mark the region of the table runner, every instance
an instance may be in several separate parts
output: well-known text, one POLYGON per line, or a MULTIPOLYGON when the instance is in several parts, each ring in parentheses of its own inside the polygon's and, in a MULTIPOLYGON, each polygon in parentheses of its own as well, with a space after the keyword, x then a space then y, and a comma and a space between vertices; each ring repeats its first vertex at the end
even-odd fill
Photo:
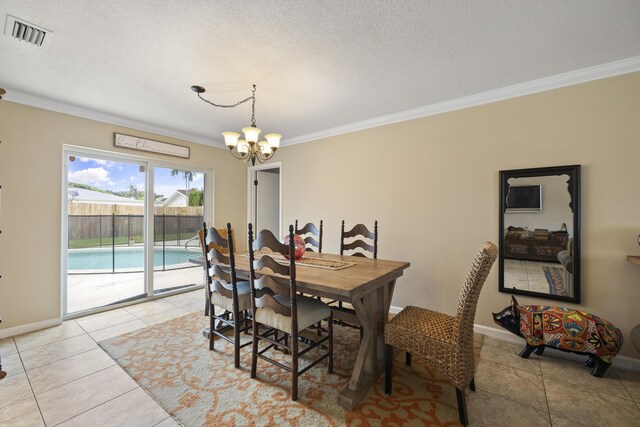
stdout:
MULTIPOLYGON (((314 268, 318 268, 332 270, 341 270, 357 264, 353 262, 334 260, 319 258, 305 258, 304 256, 297 260, 296 261, 296 265, 314 268)), ((263 255, 269 255, 277 262, 282 265, 286 265, 290 262, 281 254, 267 251, 256 251, 254 252, 256 259, 263 255)), ((239 255, 241 256, 248 257, 247 252, 239 255)))

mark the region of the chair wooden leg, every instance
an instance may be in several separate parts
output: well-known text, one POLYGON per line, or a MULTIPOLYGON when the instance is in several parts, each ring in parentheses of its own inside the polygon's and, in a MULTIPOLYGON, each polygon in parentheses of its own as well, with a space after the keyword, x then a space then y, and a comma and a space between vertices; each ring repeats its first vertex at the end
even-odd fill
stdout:
POLYGON ((328 355, 329 361, 329 366, 328 371, 330 374, 333 373, 333 316, 331 315, 328 320, 328 330, 329 340, 328 347, 329 357, 328 355))
POLYGON ((411 366, 412 362, 412 357, 410 353, 408 352, 406 352, 405 358, 405 362, 407 366, 411 366))
POLYGON ((239 313, 234 311, 233 317, 234 337, 234 364, 235 368, 240 368, 240 330, 239 313))
POLYGON ((456 393, 458 406, 459 418, 460 423, 464 426, 468 426, 468 421, 464 390, 456 388, 456 393))
POLYGON ((246 330, 243 332, 247 335, 251 334, 250 333, 248 329, 249 323, 249 310, 245 310, 243 313, 244 329, 246 330))
POLYGON ((393 357, 393 346, 386 343, 385 348, 385 386, 384 390, 385 394, 390 395, 392 392, 392 379, 393 357))
POLYGON ((0 359, 0 379, 1 379, 5 378, 7 374, 6 372, 2 370, 2 365, 1 356, 0 359))
POLYGON ((474 383, 474 378, 472 378, 470 383, 469 387, 471 391, 476 391, 475 382, 474 383))
POLYGON ((253 335, 252 350, 251 375, 250 373, 250 378, 255 378, 256 376, 257 361, 258 349, 258 324, 254 320, 252 324, 253 335))
POLYGON ((291 335, 292 359, 292 400, 295 401, 298 399, 298 377, 299 373, 298 366, 298 336, 295 332, 291 335))
POLYGON ((214 339, 215 335, 214 331, 215 327, 215 320, 213 316, 214 312, 214 307, 210 304, 209 313, 210 326, 209 331, 209 350, 213 350, 214 348, 214 339))

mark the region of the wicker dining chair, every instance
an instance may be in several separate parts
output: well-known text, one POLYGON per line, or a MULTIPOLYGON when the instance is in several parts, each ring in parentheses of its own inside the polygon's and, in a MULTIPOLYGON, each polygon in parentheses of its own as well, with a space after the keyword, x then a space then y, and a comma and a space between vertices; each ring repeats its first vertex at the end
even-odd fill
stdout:
MULTIPOLYGON (((6 372, 2 370, 2 366, 1 355, 0 356, 0 379, 1 379, 5 378, 7 374, 6 372)), ((0 322, 1 324, 2 320, 0 317, 0 322)))
POLYGON ((398 347, 406 352, 406 364, 411 365, 411 355, 425 359, 428 364, 440 372, 452 382, 456 389, 459 417, 460 421, 464 426, 468 426, 468 420, 465 399, 465 389, 468 387, 475 392, 474 374, 475 370, 473 347, 473 328, 477 303, 480 292, 498 253, 497 247, 492 242, 485 242, 481 247, 466 278, 458 303, 457 311, 455 316, 409 305, 387 323, 384 331, 385 351, 385 394, 391 394, 392 388, 393 347, 398 347))
POLYGON ((374 221, 374 230, 372 233, 364 224, 357 224, 350 230, 345 232, 345 222, 343 219, 341 228, 340 251, 340 255, 345 255, 343 251, 354 251, 348 255, 354 256, 367 257, 377 259, 378 245, 378 221, 374 221), (372 245, 363 240, 365 238, 373 241, 372 245), (348 242, 346 242, 351 239, 355 239, 348 242), (358 251, 357 249, 362 249, 362 251, 358 251))
POLYGON ((320 300, 297 294, 295 258, 291 256, 287 264, 279 264, 270 254, 279 254, 287 256, 294 253, 293 226, 289 225, 289 245, 281 244, 269 230, 261 230, 254 241, 252 224, 248 225, 248 237, 251 296, 252 311, 254 315, 251 378, 256 378, 257 359, 260 358, 292 373, 292 400, 298 400, 298 376, 328 357, 328 372, 333 373, 333 334, 331 309, 320 300), (299 351, 300 332, 323 320, 328 321, 327 336, 316 341, 306 338, 302 340, 307 347, 299 351), (328 350, 299 370, 299 357, 317 346, 328 350), (281 349, 291 354, 292 360, 291 367, 269 357, 264 353, 271 349, 281 349), (269 344, 259 351, 258 347, 259 340, 269 344), (266 270, 281 275, 277 277, 265 274, 266 270), (271 252, 257 252, 268 248, 271 252), (279 331, 284 333, 281 337, 279 331))
POLYGON ((205 229, 207 224, 203 224, 203 229, 198 232, 205 241, 204 249, 205 267, 207 274, 207 293, 209 309, 209 350, 213 350, 216 336, 230 342, 234 348, 234 365, 237 369, 240 365, 240 348, 249 345, 250 341, 240 345, 240 332, 247 332, 250 328, 248 320, 248 311, 251 307, 250 296, 250 287, 248 281, 237 281, 234 250, 228 248, 235 248, 234 241, 234 236, 230 223, 225 230, 226 239, 214 228, 205 229), (227 337, 224 332, 233 329, 233 338, 227 337), (216 314, 215 306, 223 310, 222 314, 216 314))
POLYGON ((298 219, 295 222, 295 228, 294 232, 302 237, 305 242, 305 250, 308 251, 322 253, 323 231, 323 220, 320 220, 320 226, 319 230, 313 223, 308 223, 301 228, 298 228, 298 219))

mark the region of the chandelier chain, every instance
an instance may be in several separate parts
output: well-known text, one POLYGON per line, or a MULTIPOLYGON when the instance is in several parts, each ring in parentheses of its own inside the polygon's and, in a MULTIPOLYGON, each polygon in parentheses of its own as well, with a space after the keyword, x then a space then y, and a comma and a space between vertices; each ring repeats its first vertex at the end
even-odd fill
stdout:
POLYGON ((201 96, 205 91, 205 87, 193 85, 191 88, 201 100, 215 107, 226 108, 234 108, 250 100, 252 101, 251 122, 251 127, 243 128, 245 139, 240 139, 240 134, 236 132, 222 132, 225 139, 225 144, 235 158, 248 162, 255 166, 256 159, 259 163, 263 163, 272 158, 280 144, 281 134, 273 133, 265 135, 266 140, 259 141, 258 136, 261 132, 256 125, 255 111, 256 95, 256 85, 252 85, 252 95, 233 104, 218 104, 204 98, 201 96))
POLYGON ((252 113, 251 126, 256 127, 255 112, 255 99, 256 85, 253 85, 252 91, 252 95, 234 104, 218 104, 208 100, 202 97, 201 93, 197 93, 198 97, 205 102, 216 107, 225 108, 234 108, 252 99, 252 113))
POLYGON ((255 112, 255 99, 256 85, 253 85, 252 93, 252 97, 251 98, 253 99, 252 106, 252 114, 251 125, 252 127, 256 127, 255 112))
POLYGON ((254 98, 255 97, 251 96, 234 104, 225 105, 221 104, 217 104, 206 99, 202 97, 203 96, 199 93, 196 95, 202 100, 207 103, 216 107, 225 108, 234 108, 254 98))

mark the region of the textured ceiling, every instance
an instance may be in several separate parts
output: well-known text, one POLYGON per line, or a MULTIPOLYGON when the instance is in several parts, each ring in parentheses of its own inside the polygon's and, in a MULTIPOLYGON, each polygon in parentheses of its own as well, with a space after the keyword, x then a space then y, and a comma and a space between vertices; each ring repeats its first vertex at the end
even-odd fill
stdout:
POLYGON ((45 50, 0 34, 0 86, 7 89, 6 99, 66 111, 89 112, 119 123, 211 144, 220 142, 222 130, 238 130, 249 124, 251 111, 249 103, 232 110, 213 108, 199 100, 189 87, 196 83, 208 89, 204 96, 218 103, 232 103, 249 96, 252 82, 257 85, 256 120, 264 132, 281 132, 285 142, 347 124, 640 55, 640 2, 636 0, 490 1, 402 0, 297 1, 95 0, 1 0, 0 5, 0 26, 8 13, 55 32, 51 45, 45 50))

